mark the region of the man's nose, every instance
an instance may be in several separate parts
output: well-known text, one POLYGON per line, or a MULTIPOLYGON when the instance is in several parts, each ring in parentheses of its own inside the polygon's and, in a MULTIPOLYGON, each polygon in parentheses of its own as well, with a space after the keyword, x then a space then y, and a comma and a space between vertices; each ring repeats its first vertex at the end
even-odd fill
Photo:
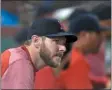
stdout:
POLYGON ((59 45, 59 51, 61 52, 65 52, 66 50, 66 49, 65 45, 59 45))

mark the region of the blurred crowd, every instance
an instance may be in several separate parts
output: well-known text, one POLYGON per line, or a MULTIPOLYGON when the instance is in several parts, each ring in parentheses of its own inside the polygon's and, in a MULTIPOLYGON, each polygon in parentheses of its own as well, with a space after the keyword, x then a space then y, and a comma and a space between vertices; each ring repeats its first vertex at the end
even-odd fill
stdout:
MULTIPOLYGON (((82 8, 83 7, 78 8, 74 6, 70 7, 55 9, 53 6, 43 5, 35 9, 35 13, 33 17, 33 20, 37 20, 40 18, 53 18, 58 19, 61 24, 62 28, 64 28, 65 31, 67 31, 74 28, 77 29, 77 30, 72 32, 77 35, 79 38, 78 37, 79 40, 78 41, 74 43, 66 44, 66 47, 67 49, 64 55, 62 62, 60 66, 56 68, 46 67, 36 73, 35 80, 35 88, 38 89, 74 89, 76 88, 81 89, 91 87, 95 88, 93 89, 96 90, 101 90, 106 88, 110 88, 111 86, 110 81, 111 83, 111 57, 110 53, 111 45, 111 5, 107 5, 103 3, 96 6, 91 10, 89 10, 82 8), (88 18, 81 21, 79 24, 75 25, 75 22, 72 20, 80 20, 86 14, 90 14, 92 18, 92 15, 99 19, 98 25, 99 23, 102 27, 103 31, 101 32, 104 38, 101 44, 99 38, 100 34, 97 32, 96 36, 97 42, 96 41, 95 42, 93 37, 83 38, 81 38, 88 34, 84 34, 85 32, 81 31, 80 30, 81 34, 77 34, 79 31, 77 31, 80 28, 84 27, 85 29, 87 28, 91 29, 92 25, 91 26, 92 23, 88 21, 88 18), (84 51, 78 51, 76 50, 71 56, 71 52, 74 50, 74 46, 75 47, 79 48, 80 47, 90 51, 89 53, 83 55, 79 53, 84 51), (80 75, 85 76, 87 73, 90 81, 89 83, 86 78, 85 80, 85 77, 81 77, 80 75), (97 47, 98 42, 99 43, 102 45, 99 47, 97 47), (84 63, 86 62, 87 65, 85 66, 84 67, 84 63), (80 61, 84 59, 85 62, 82 61, 80 61), (91 49, 90 50, 91 47, 95 47, 91 49), (88 72, 88 68, 89 66, 89 70, 88 72), (74 58, 74 62, 73 60, 74 58), (78 58, 78 62, 77 60, 78 58), (91 81, 91 85, 90 83, 91 81)), ((21 29, 13 36, 16 43, 16 45, 20 45, 24 43, 25 40, 27 40, 27 37, 28 27, 25 27, 21 29)), ((30 26, 32 23, 33 22, 30 22, 30 26)), ((91 32, 92 31, 87 31, 87 32, 91 32)), ((92 30, 95 32, 97 31, 92 30)))

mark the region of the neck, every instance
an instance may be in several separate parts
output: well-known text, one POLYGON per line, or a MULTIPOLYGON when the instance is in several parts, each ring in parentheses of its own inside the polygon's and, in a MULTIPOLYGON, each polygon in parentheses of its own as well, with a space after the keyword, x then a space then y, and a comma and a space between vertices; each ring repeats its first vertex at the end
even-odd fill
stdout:
POLYGON ((77 49, 85 55, 87 55, 89 53, 86 47, 86 43, 82 43, 81 41, 78 41, 74 43, 73 47, 77 49))
POLYGON ((35 51, 35 48, 33 48, 30 46, 26 46, 27 50, 28 49, 31 59, 33 63, 37 70, 38 69, 39 70, 45 67, 46 65, 42 59, 41 58, 39 54, 39 52, 35 51))

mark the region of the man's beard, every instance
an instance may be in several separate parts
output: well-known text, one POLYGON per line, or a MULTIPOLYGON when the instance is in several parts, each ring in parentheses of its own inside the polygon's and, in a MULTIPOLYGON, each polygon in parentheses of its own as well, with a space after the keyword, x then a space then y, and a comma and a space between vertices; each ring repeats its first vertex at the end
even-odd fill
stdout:
MULTIPOLYGON (((43 42, 40 49, 40 56, 45 63, 45 64, 55 68, 60 64, 55 63, 52 59, 53 59, 51 55, 51 53, 47 47, 45 45, 44 40, 43 42)), ((60 61, 61 61, 61 56, 62 58, 63 54, 59 52, 54 55, 58 57, 55 58, 60 61)))

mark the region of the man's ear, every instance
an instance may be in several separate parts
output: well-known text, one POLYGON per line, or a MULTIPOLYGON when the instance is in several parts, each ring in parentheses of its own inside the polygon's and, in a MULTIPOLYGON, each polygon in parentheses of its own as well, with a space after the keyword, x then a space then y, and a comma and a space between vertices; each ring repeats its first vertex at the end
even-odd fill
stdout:
POLYGON ((32 42, 36 48, 40 47, 41 43, 42 43, 42 39, 38 36, 37 35, 33 35, 32 38, 32 42))

